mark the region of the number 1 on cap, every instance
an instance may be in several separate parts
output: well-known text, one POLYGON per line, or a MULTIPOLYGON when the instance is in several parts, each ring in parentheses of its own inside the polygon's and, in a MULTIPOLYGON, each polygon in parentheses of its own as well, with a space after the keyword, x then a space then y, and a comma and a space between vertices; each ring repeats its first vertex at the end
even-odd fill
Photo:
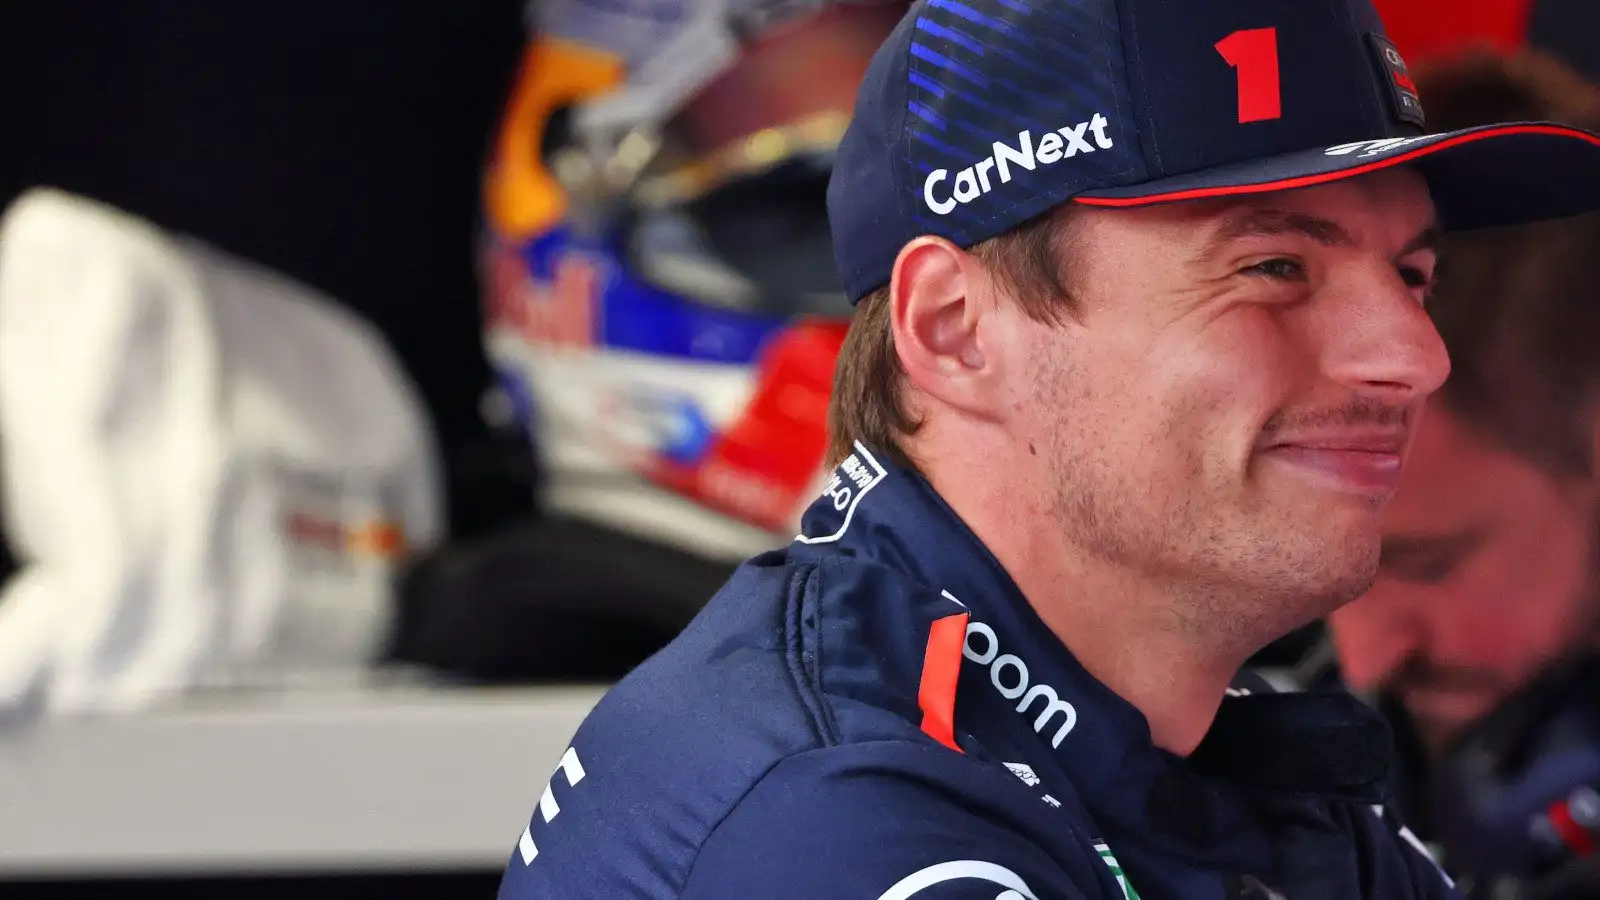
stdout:
POLYGON ((1244 123, 1277 119, 1281 117, 1281 101, 1278 54, 1275 28, 1259 28, 1236 31, 1214 45, 1216 49, 1236 72, 1238 103, 1238 122, 1244 123))

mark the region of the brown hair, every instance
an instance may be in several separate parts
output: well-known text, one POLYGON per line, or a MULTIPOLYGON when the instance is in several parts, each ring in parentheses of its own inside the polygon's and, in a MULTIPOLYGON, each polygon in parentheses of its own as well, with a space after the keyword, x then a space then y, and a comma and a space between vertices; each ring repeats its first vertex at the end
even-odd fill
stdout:
MULTIPOLYGON (((891 329, 889 288, 885 284, 861 298, 840 353, 829 409, 830 444, 827 463, 832 467, 849 455, 856 439, 888 454, 901 465, 911 465, 901 442, 916 431, 920 423, 906 404, 904 381, 891 329)), ((1072 301, 1063 281, 1063 266, 1059 257, 1066 232, 1066 219, 1058 208, 1027 221, 1009 231, 973 246, 969 251, 1008 288, 1027 315, 1039 321, 1055 321, 1072 310, 1072 301)))
MULTIPOLYGON (((1430 310, 1451 355, 1452 374, 1439 394, 1439 401, 1480 434, 1560 475, 1585 474, 1592 468, 1593 438, 1591 419, 1600 382, 1600 214, 1586 214, 1569 219, 1451 235, 1430 310)), ((1418 71, 1417 81, 1431 130, 1442 131, 1501 121, 1548 120, 1594 129, 1600 125, 1600 90, 1551 58, 1527 52, 1510 57, 1474 52, 1418 71)))

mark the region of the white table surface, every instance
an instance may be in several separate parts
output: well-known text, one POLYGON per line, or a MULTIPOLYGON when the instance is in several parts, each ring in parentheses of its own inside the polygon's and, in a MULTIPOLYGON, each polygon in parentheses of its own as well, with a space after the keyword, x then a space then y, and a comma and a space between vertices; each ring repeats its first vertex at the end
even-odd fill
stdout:
POLYGON ((525 689, 391 688, 233 697, 138 715, 0 725, 0 879, 49 876, 387 871, 502 867, 575 729, 606 688, 600 685, 525 689))

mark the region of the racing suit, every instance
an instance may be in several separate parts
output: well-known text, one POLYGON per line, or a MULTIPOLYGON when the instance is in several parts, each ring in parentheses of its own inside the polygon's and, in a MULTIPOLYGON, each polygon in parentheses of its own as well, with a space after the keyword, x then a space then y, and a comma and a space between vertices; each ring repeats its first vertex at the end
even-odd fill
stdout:
POLYGON ((807 514, 793 544, 748 560, 681 636, 610 690, 576 734, 511 854, 501 900, 592 898, 862 898, 866 900, 1067 900, 1444 898, 1457 896, 1422 848, 1382 806, 1392 742, 1381 718, 1346 693, 1273 693, 1262 684, 1232 687, 1201 747, 1184 759, 1153 746, 1143 714, 1089 675, 1041 621, 994 558, 921 477, 858 443, 807 514))

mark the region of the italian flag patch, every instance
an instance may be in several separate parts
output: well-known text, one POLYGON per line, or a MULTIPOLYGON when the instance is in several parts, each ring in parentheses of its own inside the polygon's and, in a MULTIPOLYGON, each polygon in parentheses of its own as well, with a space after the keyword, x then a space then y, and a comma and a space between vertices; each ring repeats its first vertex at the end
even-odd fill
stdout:
POLYGON ((1106 843, 1101 842, 1094 845, 1101 859, 1109 869, 1122 890, 1125 900, 1140 900, 1140 896, 1128 881, 1120 865, 1106 843))

